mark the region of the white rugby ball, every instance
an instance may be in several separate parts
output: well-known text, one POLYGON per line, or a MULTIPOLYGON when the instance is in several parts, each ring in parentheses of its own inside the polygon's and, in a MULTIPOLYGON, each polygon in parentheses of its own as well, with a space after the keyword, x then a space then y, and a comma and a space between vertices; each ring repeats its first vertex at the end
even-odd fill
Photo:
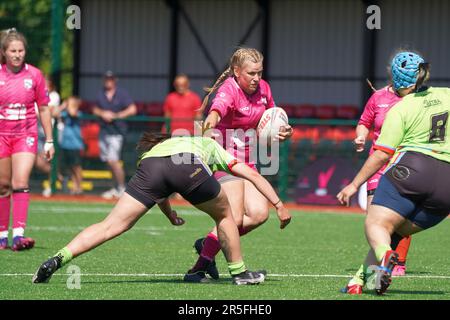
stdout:
POLYGON ((268 139, 273 140, 277 135, 280 130, 280 127, 288 125, 288 117, 286 113, 282 108, 278 107, 273 107, 266 110, 263 114, 261 118, 257 127, 257 134, 260 139, 268 139))

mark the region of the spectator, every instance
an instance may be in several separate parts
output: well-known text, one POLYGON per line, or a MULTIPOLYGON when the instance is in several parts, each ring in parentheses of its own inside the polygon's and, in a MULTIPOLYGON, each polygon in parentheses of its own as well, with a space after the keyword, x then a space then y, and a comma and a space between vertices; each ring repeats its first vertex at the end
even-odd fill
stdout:
POLYGON ((70 193, 77 195, 82 193, 82 186, 81 188, 82 178, 81 156, 80 152, 84 149, 84 145, 81 133, 80 119, 81 113, 79 109, 81 102, 79 98, 74 96, 71 96, 63 103, 60 109, 56 112, 59 119, 63 126, 61 133, 60 146, 61 163, 64 168, 70 168, 73 187, 70 193))
POLYGON ((172 119, 170 124, 172 133, 178 129, 187 129, 192 135, 194 132, 194 120, 201 120, 201 115, 200 110, 201 105, 201 101, 200 97, 189 89, 190 85, 188 76, 184 74, 180 74, 175 77, 173 84, 175 91, 168 94, 164 103, 164 117, 172 119))
MULTIPOLYGON (((52 193, 50 184, 51 180, 50 178, 51 172, 51 163, 45 159, 44 150, 45 139, 45 135, 44 130, 40 121, 38 124, 38 152, 35 165, 37 169, 44 173, 48 174, 49 180, 49 184, 43 188, 42 195, 45 197, 50 197, 52 193)), ((60 105, 60 96, 52 80, 48 77, 46 77, 46 82, 49 93, 50 103, 49 101, 48 105, 53 117, 55 114, 55 112, 60 105)), ((58 175, 58 180, 62 181, 62 177, 58 175)), ((54 120, 52 118, 52 125, 54 124, 54 120)))
POLYGON ((101 117, 99 143, 101 160, 107 163, 111 170, 116 183, 116 186, 105 192, 101 196, 107 199, 118 198, 123 194, 125 188, 125 173, 121 161, 121 152, 127 130, 127 123, 122 119, 135 115, 137 110, 136 106, 126 90, 117 86, 117 78, 111 71, 107 71, 104 76, 104 89, 98 94, 96 104, 93 108, 93 114, 101 117))

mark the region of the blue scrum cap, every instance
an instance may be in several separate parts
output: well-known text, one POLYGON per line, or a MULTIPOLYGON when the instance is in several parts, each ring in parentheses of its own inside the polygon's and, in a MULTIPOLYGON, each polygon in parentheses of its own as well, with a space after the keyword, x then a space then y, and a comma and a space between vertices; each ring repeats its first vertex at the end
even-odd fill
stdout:
POLYGON ((396 91, 401 88, 408 88, 416 84, 420 64, 425 62, 423 58, 417 54, 412 52, 399 52, 393 59, 391 65, 392 78, 393 82, 393 86, 396 91))

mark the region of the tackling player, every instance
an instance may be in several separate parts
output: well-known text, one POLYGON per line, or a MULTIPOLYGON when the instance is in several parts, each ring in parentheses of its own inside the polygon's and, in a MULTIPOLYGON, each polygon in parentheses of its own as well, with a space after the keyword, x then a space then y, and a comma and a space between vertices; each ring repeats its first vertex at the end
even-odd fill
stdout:
POLYGON ((76 257, 98 246, 130 229, 147 211, 157 204, 173 225, 180 225, 185 222, 171 208, 168 197, 176 191, 197 208, 209 214, 216 223, 219 238, 234 284, 242 285, 262 283, 266 275, 260 272, 249 272, 242 261, 239 233, 233 218, 227 196, 213 175, 214 171, 221 170, 248 180, 257 188, 276 209, 282 229, 290 223, 291 216, 267 180, 243 163, 239 162, 212 139, 203 137, 180 137, 170 138, 166 135, 148 133, 139 141, 139 150, 146 150, 141 156, 136 173, 130 180, 125 192, 110 213, 102 222, 92 225, 84 230, 54 256, 40 266, 33 278, 34 283, 47 282, 55 271, 76 257))

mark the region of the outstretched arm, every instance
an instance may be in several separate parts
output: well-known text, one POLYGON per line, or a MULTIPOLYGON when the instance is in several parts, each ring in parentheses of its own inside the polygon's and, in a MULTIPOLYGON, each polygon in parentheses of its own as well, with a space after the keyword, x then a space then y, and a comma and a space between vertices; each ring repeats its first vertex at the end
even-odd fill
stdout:
POLYGON ((350 202, 350 198, 356 193, 359 187, 379 170, 381 169, 386 162, 390 159, 391 155, 383 151, 379 150, 375 150, 375 151, 366 161, 364 165, 358 173, 350 184, 345 187, 338 193, 337 198, 340 203, 344 205, 349 206, 350 202))
POLYGON ((220 120, 221 119, 219 114, 217 111, 213 110, 208 115, 203 124, 203 130, 205 131, 208 129, 215 128, 217 124, 220 120))
POLYGON ((267 180, 257 172, 249 167, 243 163, 238 163, 232 167, 232 171, 233 175, 243 178, 250 181, 268 200, 272 205, 276 208, 278 217, 280 220, 280 228, 283 229, 289 224, 291 220, 291 216, 273 188, 267 180))

